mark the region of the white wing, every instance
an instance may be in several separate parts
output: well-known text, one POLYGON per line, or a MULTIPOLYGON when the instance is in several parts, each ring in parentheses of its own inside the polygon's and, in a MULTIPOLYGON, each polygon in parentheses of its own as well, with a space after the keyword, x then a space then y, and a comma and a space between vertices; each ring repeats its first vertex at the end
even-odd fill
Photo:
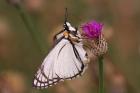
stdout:
POLYGON ((62 39, 53 49, 48 55, 43 62, 36 75, 34 80, 33 85, 38 88, 46 88, 53 85, 62 80, 67 79, 71 79, 78 76, 83 72, 85 68, 83 62, 86 58, 86 53, 83 48, 82 45, 76 45, 72 44, 69 40, 65 39, 62 39))

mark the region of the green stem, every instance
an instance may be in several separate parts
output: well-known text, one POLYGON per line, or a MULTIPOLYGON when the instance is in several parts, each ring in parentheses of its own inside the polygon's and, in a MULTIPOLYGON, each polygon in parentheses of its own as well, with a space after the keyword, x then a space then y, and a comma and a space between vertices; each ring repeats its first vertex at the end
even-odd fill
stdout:
POLYGON ((104 93, 104 79, 103 66, 103 56, 102 56, 100 57, 99 58, 99 93, 104 93))
POLYGON ((41 33, 37 30, 32 21, 29 15, 28 16, 28 12, 27 14, 23 6, 19 4, 17 6, 16 4, 16 9, 17 9, 19 13, 21 18, 25 25, 28 31, 32 37, 34 41, 35 40, 37 44, 37 45, 39 48, 41 52, 41 53, 45 53, 46 51, 46 45, 44 40, 46 39, 43 39, 41 33))

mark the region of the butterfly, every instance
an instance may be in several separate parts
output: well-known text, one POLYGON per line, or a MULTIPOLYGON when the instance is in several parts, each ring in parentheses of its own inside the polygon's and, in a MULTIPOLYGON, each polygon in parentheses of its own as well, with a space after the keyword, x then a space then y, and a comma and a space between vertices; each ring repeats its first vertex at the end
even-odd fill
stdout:
POLYGON ((55 46, 53 48, 48 54, 45 58, 43 62, 35 75, 33 82, 33 86, 40 89, 47 88, 50 86, 51 86, 58 83, 58 82, 63 81, 69 79, 71 80, 72 79, 82 75, 85 70, 87 66, 88 65, 83 62, 85 62, 89 59, 88 58, 86 51, 84 50, 82 41, 80 33, 77 28, 73 27, 67 20, 67 18, 65 15, 65 20, 63 28, 63 30, 56 34, 54 37, 55 46))

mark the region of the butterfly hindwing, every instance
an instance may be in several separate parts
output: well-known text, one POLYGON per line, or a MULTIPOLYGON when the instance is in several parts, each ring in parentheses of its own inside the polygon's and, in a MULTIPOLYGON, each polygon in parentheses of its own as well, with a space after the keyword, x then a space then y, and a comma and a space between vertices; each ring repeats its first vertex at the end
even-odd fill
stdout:
POLYGON ((83 63, 85 56, 84 56, 86 52, 83 50, 82 45, 75 45, 73 44, 68 40, 64 38, 57 44, 56 45, 44 60, 36 75, 34 80, 33 85, 38 88, 46 88, 53 85, 62 80, 67 79, 71 79, 75 77, 76 77, 82 73, 84 69, 84 65, 83 63))

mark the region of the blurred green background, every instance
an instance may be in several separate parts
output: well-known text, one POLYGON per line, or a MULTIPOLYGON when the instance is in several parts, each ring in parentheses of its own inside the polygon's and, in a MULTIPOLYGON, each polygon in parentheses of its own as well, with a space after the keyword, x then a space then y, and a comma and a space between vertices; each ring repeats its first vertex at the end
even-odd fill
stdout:
POLYGON ((98 83, 98 78, 97 61, 93 58, 89 65, 89 67, 85 74, 81 78, 70 81, 63 82, 47 89, 39 90, 32 88, 32 80, 35 74, 43 59, 47 54, 48 51, 50 51, 52 44, 53 35, 57 32, 63 27, 65 9, 67 6, 68 10, 69 16, 68 20, 72 23, 73 26, 79 26, 83 23, 91 20, 95 20, 100 21, 104 23, 104 27, 103 32, 106 39, 109 45, 109 51, 105 58, 104 62, 105 66, 105 83, 106 93, 140 93, 140 31, 140 1, 138 0, 23 0, 22 4, 26 12, 30 16, 36 31, 38 31, 41 35, 44 41, 43 42, 46 46, 46 51, 42 54, 38 48, 36 40, 33 39, 31 35, 23 21, 18 10, 12 5, 6 2, 8 0, 0 0, 0 93, 97 93, 98 83), (10 92, 4 92, 6 88, 6 90, 10 92))

